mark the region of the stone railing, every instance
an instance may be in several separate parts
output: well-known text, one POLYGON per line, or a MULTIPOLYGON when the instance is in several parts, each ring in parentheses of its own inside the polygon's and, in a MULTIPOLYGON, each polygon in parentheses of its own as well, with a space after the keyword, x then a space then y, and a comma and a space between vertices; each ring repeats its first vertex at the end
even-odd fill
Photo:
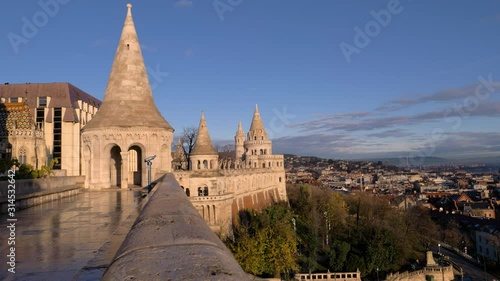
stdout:
POLYGON ((208 226, 182 190, 172 174, 167 174, 160 183, 158 183, 149 195, 148 201, 121 246, 111 264, 101 280, 249 280, 248 275, 243 271, 229 251, 208 226))
POLYGON ((18 210, 25 209, 33 206, 78 194, 84 183, 84 176, 73 176, 69 177, 53 177, 41 179, 34 179, 16 180, 14 185, 10 185, 7 180, 0 182, 0 213, 7 213, 9 207, 12 207, 12 201, 8 201, 8 190, 15 190, 15 208, 18 210))
MULTIPOLYGON (((69 177, 53 177, 37 179, 32 179, 16 180, 15 185, 16 197, 21 195, 25 195, 34 193, 42 191, 48 191, 59 188, 67 186, 83 186, 85 178, 84 176, 71 176, 69 177)), ((9 182, 6 180, 0 182, 0 199, 7 196, 7 193, 9 182)))
POLYGON ((423 269, 409 272, 407 271, 400 273, 389 274, 386 279, 386 281, 419 280, 423 280, 424 276, 430 275, 435 276, 435 280, 443 280, 450 281, 454 280, 453 268, 450 264, 450 266, 440 267, 424 267, 423 269))
POLYGON ((333 280, 344 281, 361 281, 361 273, 358 268, 358 270, 354 272, 332 272, 328 271, 327 273, 299 273, 295 274, 294 279, 299 281, 302 280, 328 280, 335 281, 333 280))

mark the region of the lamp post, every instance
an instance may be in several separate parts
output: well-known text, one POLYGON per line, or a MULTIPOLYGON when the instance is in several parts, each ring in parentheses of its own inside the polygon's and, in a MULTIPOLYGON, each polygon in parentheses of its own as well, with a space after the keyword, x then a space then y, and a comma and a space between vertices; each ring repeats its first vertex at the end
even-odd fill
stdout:
POLYGON ((441 245, 439 242, 438 247, 438 254, 441 255, 440 249, 441 245))
POLYGON ((148 193, 150 193, 152 188, 151 187, 151 171, 152 161, 155 159, 156 155, 154 155, 149 157, 148 157, 143 160, 147 163, 148 180, 148 193))

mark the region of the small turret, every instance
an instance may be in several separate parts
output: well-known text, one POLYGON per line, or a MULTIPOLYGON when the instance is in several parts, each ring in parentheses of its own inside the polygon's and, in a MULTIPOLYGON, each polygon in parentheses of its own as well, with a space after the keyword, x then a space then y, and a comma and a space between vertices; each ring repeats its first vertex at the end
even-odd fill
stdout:
POLYGON ((235 136, 235 159, 236 161, 241 160, 243 159, 245 152, 244 146, 245 138, 245 134, 242 128, 242 126, 241 122, 239 122, 238 127, 238 129, 235 136))
POLYGON ((196 141, 193 149, 190 155, 191 166, 192 170, 213 169, 218 169, 218 153, 213 146, 210 137, 205 118, 204 113, 202 112, 196 141))
POLYGON ((248 133, 248 140, 250 141, 254 140, 252 141, 268 140, 268 136, 261 119, 258 107, 258 105, 256 105, 250 129, 248 133))

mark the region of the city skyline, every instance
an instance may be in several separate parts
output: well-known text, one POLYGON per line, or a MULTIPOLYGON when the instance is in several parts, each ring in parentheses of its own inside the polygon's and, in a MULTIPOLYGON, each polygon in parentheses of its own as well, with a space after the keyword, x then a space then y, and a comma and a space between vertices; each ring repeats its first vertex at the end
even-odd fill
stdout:
POLYGON ((0 20, 3 40, 0 49, 5 56, 0 73, 8 83, 35 83, 68 82, 102 100, 125 12, 125 4, 131 2, 136 26, 157 107, 179 136, 184 127, 196 127, 201 111, 205 112, 211 136, 216 143, 232 142, 239 120, 248 131, 255 104, 259 104, 259 109, 276 152, 339 158, 430 156, 455 157, 500 156, 498 121, 500 113, 500 74, 495 67, 500 59, 500 40, 493 36, 500 25, 500 4, 487 0, 480 6, 465 1, 442 3, 426 1, 376 1, 356 4, 318 1, 313 4, 303 1, 280 3, 217 0, 208 2, 183 0, 160 2, 123 1, 109 2, 65 0, 42 0, 19 3, 11 1, 4 4, 6 13, 0 20))

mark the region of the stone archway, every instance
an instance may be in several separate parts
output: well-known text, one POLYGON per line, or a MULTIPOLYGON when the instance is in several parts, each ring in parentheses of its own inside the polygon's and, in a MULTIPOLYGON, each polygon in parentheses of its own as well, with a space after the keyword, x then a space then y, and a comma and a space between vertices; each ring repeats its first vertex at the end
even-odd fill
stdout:
POLYGON ((129 181, 128 183, 133 185, 142 186, 142 175, 143 171, 142 166, 142 161, 141 161, 143 157, 142 149, 138 145, 134 145, 129 148, 128 153, 128 171, 129 175, 128 177, 129 181))
POLYGON ((112 186, 116 186, 120 187, 121 186, 122 174, 122 165, 121 150, 119 146, 115 145, 111 148, 110 153, 110 163, 109 167, 110 175, 110 185, 112 186))

